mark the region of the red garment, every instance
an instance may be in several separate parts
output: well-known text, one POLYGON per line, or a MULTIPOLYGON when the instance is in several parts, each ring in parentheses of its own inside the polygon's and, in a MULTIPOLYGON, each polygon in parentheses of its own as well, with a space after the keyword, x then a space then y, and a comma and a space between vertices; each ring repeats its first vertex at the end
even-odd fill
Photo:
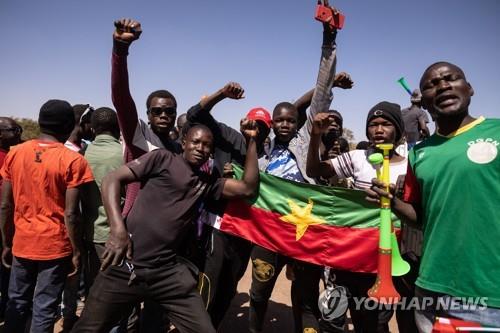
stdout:
POLYGON ((406 176, 405 177, 403 201, 414 204, 416 203, 420 203, 421 197, 420 190, 420 186, 415 176, 411 167, 410 163, 408 163, 406 176))
MULTIPOLYGON (((9 151, 4 150, 0 148, 0 169, 1 169, 4 163, 4 160, 8 152, 9 151)), ((2 185, 3 179, 0 174, 0 194, 1 194, 2 185)), ((0 195, 0 200, 1 200, 1 196, 0 195)))
POLYGON ((72 247, 67 232, 64 220, 65 199, 66 189, 76 187, 93 180, 93 175, 85 159, 79 154, 70 150, 61 143, 32 140, 25 143, 12 147, 6 158, 0 173, 4 180, 11 182, 15 207, 14 212, 14 221, 15 229, 12 252, 17 257, 35 260, 49 260, 65 257, 72 254, 72 247))
MULTIPOLYGON (((127 64, 128 46, 129 45, 115 41, 112 57, 112 69, 111 80, 112 100, 116 110, 119 124, 125 146, 124 158, 125 162, 129 162, 141 156, 146 153, 158 148, 164 148, 175 153, 180 153, 181 149, 180 145, 172 141, 168 141, 166 146, 159 138, 144 122, 139 120, 136 105, 130 93, 127 64)), ((126 216, 130 210, 136 198, 140 188, 140 183, 136 182, 127 185, 126 194, 126 199, 122 215, 126 216)))

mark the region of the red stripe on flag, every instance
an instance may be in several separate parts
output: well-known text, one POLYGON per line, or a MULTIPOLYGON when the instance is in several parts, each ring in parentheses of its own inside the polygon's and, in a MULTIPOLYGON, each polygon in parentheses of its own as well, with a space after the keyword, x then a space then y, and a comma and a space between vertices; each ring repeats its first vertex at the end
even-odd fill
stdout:
POLYGON ((296 229, 295 225, 280 220, 281 214, 249 206, 245 201, 235 200, 228 205, 221 223, 220 230, 244 238, 270 250, 304 261, 320 265, 324 265, 343 270, 372 273, 376 272, 378 256, 378 228, 362 228, 340 227, 328 224, 313 225, 309 226, 303 237, 296 241, 296 229))

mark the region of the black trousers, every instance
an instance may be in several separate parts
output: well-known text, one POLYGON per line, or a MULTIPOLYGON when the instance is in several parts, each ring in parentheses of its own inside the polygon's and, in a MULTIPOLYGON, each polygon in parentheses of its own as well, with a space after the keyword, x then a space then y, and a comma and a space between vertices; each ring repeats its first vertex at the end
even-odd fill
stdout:
POLYGON ((208 241, 204 266, 200 278, 200 292, 207 308, 213 324, 216 328, 220 325, 237 291, 237 286, 239 281, 243 276, 246 270, 252 246, 250 242, 244 239, 226 234, 216 229, 212 229, 212 232, 208 241))
POLYGON ((336 284, 344 286, 349 290, 349 310, 353 325, 356 333, 389 333, 388 323, 392 315, 392 311, 388 311, 375 309, 372 308, 372 303, 375 304, 374 301, 369 301, 369 306, 365 307, 366 303, 364 301, 359 308, 353 298, 360 299, 367 296, 368 290, 372 287, 376 279, 376 274, 360 273, 346 271, 334 270, 336 278, 336 284))
MULTIPOLYGON (((353 297, 367 297, 368 290, 372 287, 376 279, 376 274, 359 273, 335 270, 336 279, 336 283, 344 286, 348 288, 350 294, 349 303, 349 309, 351 317, 356 333, 389 333, 389 322, 394 312, 392 309, 373 309, 373 306, 357 308, 353 297)), ((409 298, 413 297, 415 292, 415 283, 418 272, 418 262, 407 257, 403 256, 410 264, 411 271, 403 277, 393 277, 393 282, 396 289, 402 297, 409 298)), ((399 331, 407 333, 417 333, 418 331, 415 323, 414 310, 403 310, 398 307, 395 312, 399 331)), ((367 305, 364 301, 362 304, 367 305)))
POLYGON ((80 319, 71 332, 109 332, 113 325, 138 302, 151 300, 159 304, 165 311, 167 316, 180 332, 204 333, 216 333, 215 332, 200 296, 196 289, 196 281, 186 266, 178 262, 173 264, 151 269, 141 268, 134 269, 135 277, 129 270, 126 265, 119 267, 111 266, 103 272, 99 273, 91 289, 80 319))
POLYGON ((292 301, 292 308, 294 312, 295 332, 299 333, 306 332, 320 332, 320 325, 318 319, 321 315, 318 307, 319 289, 319 284, 323 271, 323 267, 295 260, 293 267, 295 279, 292 283, 291 291, 292 301))
POLYGON ((274 288, 277 279, 281 271, 286 264, 292 264, 294 268, 294 272, 295 278, 292 282, 291 293, 295 332, 311 331, 315 330, 320 331, 318 320, 319 314, 318 306, 319 288, 319 283, 321 276, 322 269, 318 266, 294 260, 290 258, 268 250, 254 244, 251 255, 252 263, 252 282, 250 292, 249 325, 250 332, 261 332, 262 330, 269 299, 274 288))
MULTIPOLYGON (((155 329, 147 331, 153 333, 166 332, 166 326, 163 320, 163 310, 157 305, 153 303, 153 307, 149 304, 145 304, 141 314, 141 304, 136 304, 131 311, 131 313, 123 314, 122 318, 118 324, 118 333, 128 332, 129 333, 137 333, 144 329, 140 323, 140 315, 151 312, 156 313, 159 315, 153 316, 147 320, 155 329)), ((105 246, 103 243, 85 242, 86 254, 86 258, 84 266, 84 274, 86 293, 87 296, 100 270, 101 260, 105 250, 105 246)))

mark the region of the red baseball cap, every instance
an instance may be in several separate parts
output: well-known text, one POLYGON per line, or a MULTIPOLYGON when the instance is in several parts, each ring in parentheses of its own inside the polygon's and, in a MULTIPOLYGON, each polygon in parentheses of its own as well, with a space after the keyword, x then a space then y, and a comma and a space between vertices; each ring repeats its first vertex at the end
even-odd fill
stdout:
POLYGON ((262 121, 268 128, 271 128, 271 117, 269 112, 265 109, 261 107, 257 107, 252 109, 247 113, 246 118, 252 120, 258 121, 262 121))

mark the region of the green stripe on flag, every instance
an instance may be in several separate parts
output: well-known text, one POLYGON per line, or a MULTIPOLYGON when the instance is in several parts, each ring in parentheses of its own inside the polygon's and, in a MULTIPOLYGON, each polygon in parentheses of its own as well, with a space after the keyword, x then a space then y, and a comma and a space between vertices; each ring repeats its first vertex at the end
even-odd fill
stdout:
MULTIPOLYGON (((323 219, 328 224, 344 227, 354 227, 359 228, 378 227, 380 214, 379 208, 369 203, 365 199, 365 195, 364 191, 333 187, 300 183, 280 178, 275 176, 260 172, 260 183, 258 196, 249 202, 255 207, 277 213, 281 215, 287 215, 291 213, 290 200, 303 209, 312 199, 312 214, 316 217, 323 219)), ((243 171, 240 166, 233 164, 233 168, 236 178, 241 179, 243 171)), ((399 222, 393 214, 394 227, 400 227, 399 222)))

